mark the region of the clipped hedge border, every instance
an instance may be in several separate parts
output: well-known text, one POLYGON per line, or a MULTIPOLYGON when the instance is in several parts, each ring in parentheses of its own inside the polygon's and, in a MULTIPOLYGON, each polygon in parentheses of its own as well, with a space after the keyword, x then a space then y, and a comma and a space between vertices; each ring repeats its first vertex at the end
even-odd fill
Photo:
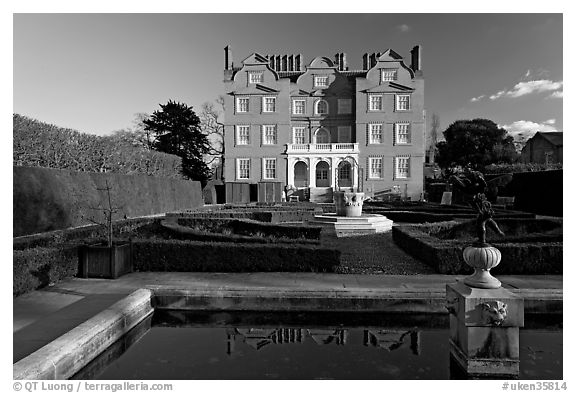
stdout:
POLYGON ((133 241, 133 251, 134 269, 140 271, 200 272, 333 272, 340 262, 340 251, 332 249, 303 245, 249 244, 223 243, 210 243, 172 240, 138 239, 133 241))
POLYGON ((45 286, 53 282, 76 275, 78 271, 78 249, 72 245, 68 247, 57 247, 53 248, 39 247, 29 249, 13 251, 13 296, 18 296, 22 294, 45 286))
POLYGON ((269 210, 249 209, 242 210, 236 209, 225 209, 208 212, 206 211, 192 211, 180 213, 168 213, 166 217, 191 218, 217 218, 240 219, 247 219, 275 224, 287 222, 300 222, 313 219, 315 212, 311 210, 306 211, 300 210, 279 210, 273 211, 269 210))
MULTIPOLYGON (((404 251, 432 267, 440 274, 469 274, 474 270, 466 265, 462 256, 463 250, 471 243, 458 240, 441 239, 430 235, 422 228, 426 226, 439 225, 449 227, 458 224, 453 221, 444 223, 400 226, 392 227, 393 241, 404 251)), ((563 252, 563 242, 546 242, 552 238, 543 235, 539 240, 543 242, 500 243, 496 244, 502 255, 502 261, 497 267, 491 270, 495 274, 562 274, 563 270, 562 258, 563 252)), ((537 240, 535 236, 530 240, 537 240)))
MULTIPOLYGON (((105 238, 102 226, 96 225, 87 226, 46 232, 18 237, 13 238, 13 250, 21 250, 38 247, 52 247, 62 245, 68 243, 85 243, 105 238)), ((162 221, 163 217, 144 217, 142 218, 137 218, 121 220, 113 222, 114 237, 125 237, 125 235, 143 226, 162 221)))

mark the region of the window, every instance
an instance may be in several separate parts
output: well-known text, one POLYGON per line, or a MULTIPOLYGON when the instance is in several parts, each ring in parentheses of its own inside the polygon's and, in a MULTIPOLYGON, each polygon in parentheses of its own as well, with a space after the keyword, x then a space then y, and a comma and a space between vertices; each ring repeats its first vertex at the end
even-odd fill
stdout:
POLYGON ((382 101, 383 97, 380 95, 369 95, 369 110, 372 111, 381 111, 382 109, 382 101))
POLYGON ((277 143, 277 129, 276 125, 264 125, 262 126, 263 132, 263 144, 268 145, 273 145, 277 143))
POLYGON ((328 76, 315 76, 314 79, 314 87, 328 87, 328 76))
POLYGON ((263 178, 266 179, 275 179, 276 177, 276 159, 274 158, 265 158, 263 159, 264 163, 263 167, 264 169, 263 174, 263 178))
POLYGON ((236 126, 237 134, 237 145, 246 145, 250 144, 250 126, 240 125, 241 126, 236 126))
POLYGON ((316 113, 317 115, 328 114, 328 103, 324 100, 318 100, 316 103, 316 113))
POLYGON ((381 82, 389 81, 393 81, 397 80, 397 69, 382 69, 381 72, 381 82))
POLYGON ((383 158, 380 157, 376 158, 369 158, 369 166, 370 170, 369 174, 369 178, 382 178, 382 159, 383 158))
POLYGON ((352 100, 350 99, 338 99, 338 113, 341 114, 350 114, 352 111, 352 100))
POLYGON ((296 144, 305 144, 305 127, 293 127, 293 143, 296 144))
POLYGON ((397 95, 396 98, 396 109, 397 111, 401 111, 410 110, 410 96, 408 95, 397 95))
POLYGON ((262 83, 263 81, 263 72, 250 72, 248 73, 249 77, 249 83, 251 84, 262 83))
POLYGON ((277 111, 276 110, 276 97, 263 97, 263 105, 262 103, 263 112, 268 113, 277 111))
POLYGON ((247 97, 238 97, 237 100, 237 104, 236 109, 238 113, 245 113, 249 111, 249 98, 247 97))
POLYGON ((383 125, 381 124, 370 124, 369 127, 369 143, 372 144, 381 144, 383 140, 383 125))
POLYGON ((551 165, 553 162, 553 152, 549 151, 546 151, 544 154, 545 161, 545 165, 551 165))
POLYGON ((396 179, 405 179, 410 177, 410 157, 396 157, 395 160, 395 165, 396 169, 395 176, 396 179))
POLYGON ((239 179, 249 179, 250 177, 250 159, 245 159, 239 158, 241 159, 237 159, 237 166, 238 170, 237 177, 239 179))
POLYGON ((411 143, 410 127, 410 123, 396 123, 395 126, 395 144, 407 144, 411 143))
POLYGON ((315 143, 319 144, 322 143, 330 143, 330 133, 325 129, 321 128, 316 131, 315 138, 315 143))
POLYGON ((351 141, 351 127, 349 126, 339 126, 338 129, 338 142, 341 143, 350 143, 351 141))
POLYGON ((298 115, 304 115, 305 113, 305 100, 293 100, 293 114, 298 115))

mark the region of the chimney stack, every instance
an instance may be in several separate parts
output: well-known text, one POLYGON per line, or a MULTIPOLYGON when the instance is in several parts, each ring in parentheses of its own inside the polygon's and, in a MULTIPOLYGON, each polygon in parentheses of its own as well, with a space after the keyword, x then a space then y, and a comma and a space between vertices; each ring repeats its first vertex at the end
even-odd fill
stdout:
POLYGON ((341 54, 337 53, 334 55, 336 68, 338 70, 340 70, 340 55, 341 54))
POLYGON ((287 55, 282 55, 282 63, 281 70, 283 71, 287 71, 288 69, 288 64, 287 66, 288 60, 287 55))
POLYGON ((346 53, 341 53, 341 66, 343 71, 347 71, 348 69, 346 55, 346 53))
POLYGON ((374 67, 375 66, 377 61, 376 58, 376 53, 372 53, 370 56, 370 68, 374 67))
POLYGON ((366 53, 364 53, 363 57, 362 55, 363 66, 363 70, 367 70, 369 69, 368 64, 368 54, 366 53))
POLYGON ((422 66, 421 61, 421 47, 422 46, 418 45, 416 47, 415 45, 411 51, 411 67, 416 73, 416 71, 420 71, 422 66))
POLYGON ((231 46, 229 45, 228 45, 224 48, 225 54, 225 70, 232 70, 233 68, 233 62, 231 46))
POLYGON ((299 54, 295 56, 294 64, 295 62, 294 70, 297 71, 301 71, 301 54, 299 54))
POLYGON ((290 71, 294 71, 294 55, 290 54, 288 58, 288 70, 290 71))

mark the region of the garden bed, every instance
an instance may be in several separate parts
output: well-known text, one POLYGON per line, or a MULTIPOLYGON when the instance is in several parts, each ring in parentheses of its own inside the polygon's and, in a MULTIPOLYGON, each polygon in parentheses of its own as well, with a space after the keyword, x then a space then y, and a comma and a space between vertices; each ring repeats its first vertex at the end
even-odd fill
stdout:
MULTIPOLYGON (((492 270, 495 274, 562 274, 563 269, 562 262, 563 248, 561 220, 536 219, 498 219, 498 225, 507 234, 504 238, 500 238, 489 232, 487 241, 497 247, 502 254, 502 263, 492 270)), ((462 254, 463 250, 475 240, 474 233, 474 220, 468 220, 463 222, 455 221, 427 224, 410 225, 393 227, 393 240, 398 246, 411 255, 434 268, 439 274, 466 274, 472 272, 472 268, 465 264, 462 254)))

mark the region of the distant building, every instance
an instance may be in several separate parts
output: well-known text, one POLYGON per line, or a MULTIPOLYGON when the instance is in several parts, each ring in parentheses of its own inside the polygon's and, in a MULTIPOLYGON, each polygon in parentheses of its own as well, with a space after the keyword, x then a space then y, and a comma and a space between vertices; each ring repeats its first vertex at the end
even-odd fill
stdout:
POLYGON ((415 46, 411 52, 411 65, 406 65, 402 56, 390 49, 383 53, 364 54, 362 70, 349 70, 345 53, 337 53, 334 60, 324 57, 316 57, 305 67, 302 55, 262 55, 255 53, 247 57, 237 66, 233 65, 230 47, 225 47, 225 162, 224 175, 226 182, 245 183, 276 182, 296 188, 313 201, 328 202, 332 201, 332 190, 337 187, 357 187, 370 195, 387 190, 400 189, 404 195, 418 200, 423 190, 423 172, 425 141, 424 86, 420 46, 415 46))
POLYGON ((556 164, 555 163, 563 163, 563 132, 537 132, 534 136, 527 141, 526 144, 522 150, 519 161, 523 163, 556 164))

